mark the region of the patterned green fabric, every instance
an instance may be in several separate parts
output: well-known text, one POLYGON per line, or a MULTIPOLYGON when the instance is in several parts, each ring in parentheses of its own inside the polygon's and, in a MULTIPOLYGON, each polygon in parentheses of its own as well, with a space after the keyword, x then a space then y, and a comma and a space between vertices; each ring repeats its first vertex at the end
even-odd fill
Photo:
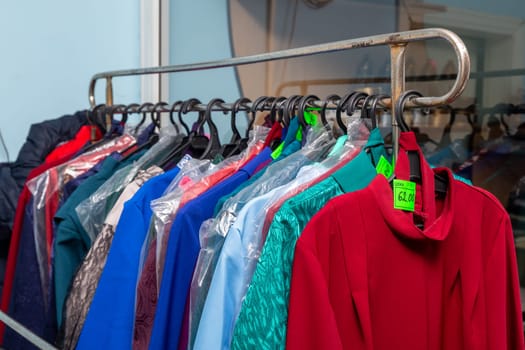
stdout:
POLYGON ((252 280, 235 326, 232 342, 232 349, 285 349, 287 317, 292 265, 296 242, 307 223, 329 200, 336 196, 361 189, 367 186, 376 175, 376 171, 370 159, 378 160, 381 155, 386 156, 379 132, 373 131, 366 147, 372 147, 370 154, 364 151, 348 164, 328 178, 294 197, 287 200, 275 215, 271 225, 252 280))

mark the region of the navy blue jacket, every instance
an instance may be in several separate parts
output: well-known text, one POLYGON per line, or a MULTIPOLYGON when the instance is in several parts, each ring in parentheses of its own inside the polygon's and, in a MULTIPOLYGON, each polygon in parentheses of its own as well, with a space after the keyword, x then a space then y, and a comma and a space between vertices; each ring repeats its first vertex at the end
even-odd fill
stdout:
POLYGON ((60 143, 72 139, 78 131, 80 127, 88 123, 86 111, 79 111, 72 115, 65 115, 59 118, 45 121, 31 125, 29 132, 16 160, 11 163, 4 163, 0 164, 0 245, 4 246, 10 236, 19 195, 27 177, 30 171, 40 165, 45 159, 48 154, 60 143))

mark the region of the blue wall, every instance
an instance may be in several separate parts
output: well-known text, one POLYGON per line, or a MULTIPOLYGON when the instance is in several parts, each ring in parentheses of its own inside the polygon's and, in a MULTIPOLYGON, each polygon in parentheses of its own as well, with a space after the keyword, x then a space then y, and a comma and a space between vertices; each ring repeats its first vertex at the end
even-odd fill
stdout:
MULTIPOLYGON (((30 124, 70 113, 89 107, 87 94, 90 77, 95 73, 106 70, 138 67, 140 63, 140 6, 138 0, 101 0, 79 1, 57 0, 35 1, 2 1, 0 7, 0 111, 0 129, 8 148, 11 160, 15 159, 19 150, 25 139, 30 124)), ((139 78, 115 79, 115 102, 123 102, 138 101, 140 96, 139 78)), ((100 82, 97 89, 97 100, 102 104, 104 95, 104 83, 100 82)), ((5 152, 0 146, 0 161, 6 161, 5 152)))
MULTIPOLYGON (((228 0, 201 0, 183 1, 171 0, 170 5, 170 64, 181 64, 221 59, 232 57, 229 29, 228 8, 228 0)), ((204 103, 213 98, 219 97, 228 102, 234 102, 240 95, 234 69, 230 68, 218 69, 194 72, 177 73, 170 76, 170 101, 182 100, 194 97, 198 98, 204 103)), ((218 113, 213 115, 213 119, 220 129, 221 141, 226 142, 231 134, 230 130, 229 117, 218 113)), ((245 118, 237 118, 241 132, 245 129, 246 122, 245 118)))

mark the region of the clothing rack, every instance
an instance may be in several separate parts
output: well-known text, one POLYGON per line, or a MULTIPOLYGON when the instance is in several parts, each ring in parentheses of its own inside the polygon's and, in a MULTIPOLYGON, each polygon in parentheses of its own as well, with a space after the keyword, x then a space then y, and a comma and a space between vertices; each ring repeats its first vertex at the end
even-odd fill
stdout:
MULTIPOLYGON (((234 58, 190 64, 175 65, 145 68, 110 71, 96 74, 91 78, 89 89, 89 100, 91 108, 95 108, 96 104, 94 92, 97 80, 106 79, 106 106, 113 106, 113 92, 112 79, 116 77, 193 71, 222 68, 312 55, 368 47, 388 45, 390 49, 391 75, 391 98, 382 100, 380 104, 384 107, 389 108, 395 113, 395 102, 405 90, 405 57, 407 45, 411 42, 441 38, 447 41, 454 49, 457 61, 458 73, 451 89, 442 96, 434 97, 421 97, 413 98, 406 103, 405 107, 432 107, 452 103, 462 92, 466 86, 470 73, 470 58, 464 42, 454 32, 440 28, 425 29, 383 34, 322 44, 234 58)), ((392 129, 394 151, 392 161, 395 164, 399 147, 399 134, 400 130, 396 119, 392 118, 392 129)), ((106 124, 110 126, 111 118, 108 113, 106 124)), ((196 108, 206 108, 201 105, 196 108)))
MULTIPOLYGON (((97 106, 94 94, 97 80, 106 79, 106 100, 105 105, 109 107, 113 106, 113 92, 112 79, 115 77, 182 72, 222 68, 312 55, 375 46, 389 45, 391 62, 391 98, 384 99, 378 104, 395 112, 395 102, 405 90, 405 56, 407 45, 412 42, 440 38, 445 40, 453 47, 457 60, 458 73, 451 89, 442 96, 434 97, 421 97, 413 98, 406 103, 406 107, 430 107, 449 104, 457 98, 465 88, 470 74, 470 59, 465 44, 456 34, 449 30, 437 28, 383 34, 322 44, 255 55, 198 63, 111 71, 95 74, 91 79, 89 86, 89 100, 92 110, 97 106)), ((41 349, 56 349, 51 345, 47 343, 0 310, 0 320, 36 346, 41 349)), ((394 163, 399 149, 399 127, 395 118, 392 118, 394 149, 393 158, 394 163)), ((193 108, 204 110, 207 105, 199 104, 193 108)), ((105 121, 110 125, 111 119, 105 121)))

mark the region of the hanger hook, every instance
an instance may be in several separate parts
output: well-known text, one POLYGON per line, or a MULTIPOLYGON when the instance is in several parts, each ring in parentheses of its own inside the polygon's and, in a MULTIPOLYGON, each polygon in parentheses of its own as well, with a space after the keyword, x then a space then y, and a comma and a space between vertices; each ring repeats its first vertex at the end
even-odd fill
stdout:
POLYGON ((150 108, 150 112, 151 112, 151 108, 155 105, 149 102, 148 102, 141 104, 137 111, 137 113, 142 113, 142 118, 138 125, 135 128, 135 134, 137 134, 139 130, 139 129, 144 123, 147 117, 147 115, 148 111, 146 109, 150 108))
MULTIPOLYGON (((122 104, 119 104, 115 105, 109 106, 109 112, 112 117, 112 121, 115 113, 122 113, 124 110, 126 106, 122 104)), ((123 124, 125 124, 127 120, 128 119, 124 120, 124 116, 122 116, 120 123, 123 124)))
POLYGON ((299 100, 298 105, 298 116, 300 124, 305 131, 308 126, 308 125, 304 117, 304 113, 306 112, 306 108, 308 107, 308 103, 311 103, 315 101, 319 101, 319 97, 315 95, 311 94, 303 97, 299 100))
POLYGON ((395 117, 400 129, 400 131, 404 132, 411 131, 404 119, 403 114, 405 104, 411 99, 415 97, 420 97, 424 96, 419 92, 414 90, 408 90, 401 94, 399 98, 396 102, 395 117))
POLYGON ((344 134, 347 134, 347 127, 343 121, 341 116, 341 112, 348 101, 353 95, 357 94, 357 92, 353 92, 348 94, 347 94, 342 97, 337 104, 336 111, 336 120, 339 127, 344 134))
POLYGON ((255 100, 252 104, 250 111, 252 116, 245 134, 245 137, 249 137, 249 133, 251 129, 252 129, 256 119, 256 114, 259 107, 262 103, 263 105, 267 98, 268 100, 268 96, 261 96, 255 100))
POLYGON ((369 115, 372 122, 372 127, 373 129, 377 128, 377 115, 376 110, 378 105, 380 101, 386 98, 390 98, 390 96, 385 94, 377 94, 379 95, 375 95, 375 97, 372 101, 371 106, 369 111, 369 115))
POLYGON ((277 121, 276 116, 278 106, 279 108, 279 113, 282 118, 283 111, 280 108, 280 107, 284 100, 285 101, 286 101, 286 97, 282 96, 279 97, 275 98, 272 103, 270 109, 270 117, 272 124, 276 122, 277 121))
POLYGON ((140 105, 136 103, 131 103, 124 108, 123 113, 123 119, 126 123, 127 121, 130 113, 136 113, 136 111, 140 105))
POLYGON ((346 111, 347 115, 351 116, 358 108, 359 103, 363 100, 369 95, 363 92, 358 92, 352 96, 349 100, 346 105, 346 111))
POLYGON ((171 107, 169 113, 169 117, 170 121, 175 128, 178 134, 179 132, 180 134, 180 129, 178 125, 174 119, 173 112, 174 114, 175 110, 178 106, 182 106, 183 102, 182 100, 177 100, 179 101, 174 102, 171 107))
POLYGON ((289 126, 291 120, 294 116, 293 115, 296 105, 296 103, 303 97, 300 95, 291 95, 285 103, 284 106, 283 121, 285 126, 289 126))
MULTIPOLYGON (((372 119, 370 113, 370 107, 373 100, 375 99, 376 95, 374 95, 373 94, 365 97, 361 107, 361 119, 372 119)), ((373 121, 372 123, 372 129, 374 128, 373 121)))
POLYGON ((102 118, 105 114, 105 111, 107 106, 104 104, 100 104, 96 106, 93 109, 87 113, 90 123, 96 125, 100 128, 105 131, 106 134, 110 132, 112 130, 104 130, 106 129, 105 125, 106 125, 102 118), (104 112, 103 114, 101 111, 102 109, 104 112), (91 112, 91 118, 89 115, 91 112))
POLYGON ((246 104, 252 102, 251 100, 245 97, 240 97, 242 98, 237 99, 232 106, 231 113, 231 118, 230 123, 233 134, 230 143, 234 143, 238 140, 242 139, 242 136, 240 134, 236 125, 236 115, 238 111, 239 111, 241 107, 247 107, 246 104))
MULTIPOLYGON (((209 153, 213 151, 218 151, 220 148, 220 142, 218 134, 218 130, 216 125, 213 121, 211 116, 213 107, 217 105, 218 106, 223 107, 221 106, 225 101, 219 98, 214 98, 207 103, 206 109, 204 113, 204 121, 208 124, 210 131, 210 139, 206 148, 206 149, 202 155, 201 159, 204 159, 210 156, 213 157, 216 155, 209 153)), ((223 114, 227 114, 227 111, 223 110, 223 114)))
POLYGON ((150 116, 155 126, 160 130, 161 126, 161 115, 163 108, 163 107, 168 106, 168 103, 161 101, 155 104, 152 108, 150 116))
MULTIPOLYGON (((179 122, 184 128, 186 131, 188 136, 192 131, 189 128, 187 124, 183 121, 182 114, 186 114, 187 113, 196 105, 201 103, 202 102, 198 99, 194 98, 190 98, 182 103, 182 105, 179 110, 178 114, 178 118, 179 122)), ((201 118, 201 113, 199 113, 199 122, 201 118)))
POLYGON ((325 128, 325 129, 329 130, 330 127, 326 118, 326 110, 329 103, 336 103, 334 102, 341 99, 341 97, 340 96, 336 94, 332 94, 332 95, 327 96, 321 107, 320 116, 322 123, 325 128))

